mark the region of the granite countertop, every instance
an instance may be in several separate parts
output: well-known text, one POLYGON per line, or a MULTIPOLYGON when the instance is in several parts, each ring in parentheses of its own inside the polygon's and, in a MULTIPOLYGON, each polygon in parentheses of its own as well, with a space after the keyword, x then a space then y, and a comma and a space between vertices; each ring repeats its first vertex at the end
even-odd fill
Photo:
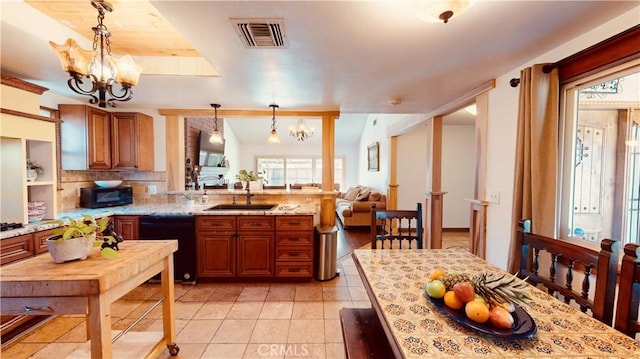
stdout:
MULTIPOLYGON (((184 203, 172 203, 166 204, 130 205, 95 209, 79 208, 74 210, 57 213, 57 219, 63 219, 67 217, 74 218, 80 218, 82 214, 88 214, 97 218, 105 216, 120 215, 220 215, 265 215, 269 216, 282 215, 315 215, 317 211, 315 207, 311 205, 300 205, 288 203, 280 205, 272 210, 237 210, 207 211, 207 209, 215 205, 214 203, 204 204, 197 204, 190 206, 184 203)), ((56 224, 46 224, 46 219, 45 221, 34 223, 30 223, 22 228, 11 230, 0 232, 0 239, 4 239, 54 228, 59 226, 56 224)))

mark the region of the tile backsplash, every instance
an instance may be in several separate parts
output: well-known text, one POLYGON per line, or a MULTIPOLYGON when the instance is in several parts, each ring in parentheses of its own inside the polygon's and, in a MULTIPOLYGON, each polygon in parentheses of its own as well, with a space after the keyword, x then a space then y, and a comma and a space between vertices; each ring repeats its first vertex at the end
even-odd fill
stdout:
POLYGON ((92 187, 96 185, 92 181, 99 180, 123 180, 122 186, 132 186, 134 197, 134 204, 153 204, 172 203, 176 201, 176 196, 166 194, 167 188, 167 179, 166 172, 142 171, 105 171, 89 170, 85 171, 67 170, 61 170, 61 189, 58 190, 57 198, 58 206, 58 211, 68 211, 79 207, 79 189, 83 187, 92 187), (149 194, 149 185, 156 186, 156 194, 149 194))

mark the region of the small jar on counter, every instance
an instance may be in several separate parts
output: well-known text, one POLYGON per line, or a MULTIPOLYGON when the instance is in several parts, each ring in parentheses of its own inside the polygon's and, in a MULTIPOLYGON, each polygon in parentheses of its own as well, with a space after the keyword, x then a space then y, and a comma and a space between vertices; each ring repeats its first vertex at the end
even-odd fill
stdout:
POLYGON ((208 204, 209 202, 209 197, 206 192, 206 191, 205 189, 204 193, 201 198, 201 203, 204 204, 208 204))

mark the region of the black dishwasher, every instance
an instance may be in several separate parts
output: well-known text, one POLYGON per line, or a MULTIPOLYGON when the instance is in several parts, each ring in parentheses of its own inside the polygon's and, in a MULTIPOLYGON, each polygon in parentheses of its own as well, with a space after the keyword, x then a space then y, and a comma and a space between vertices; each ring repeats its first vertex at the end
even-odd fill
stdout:
MULTIPOLYGON (((196 254, 195 231, 195 217, 192 215, 182 215, 173 214, 169 215, 145 215, 140 217, 139 230, 139 240, 146 240, 178 239, 178 249, 174 254, 174 276, 176 281, 189 282, 196 282, 196 254)), ((155 279, 160 278, 157 275, 155 279)))

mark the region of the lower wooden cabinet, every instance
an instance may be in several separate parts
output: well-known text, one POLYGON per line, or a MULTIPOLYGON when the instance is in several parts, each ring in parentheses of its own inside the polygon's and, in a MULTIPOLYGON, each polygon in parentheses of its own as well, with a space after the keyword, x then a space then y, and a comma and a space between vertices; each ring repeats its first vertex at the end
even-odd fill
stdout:
POLYGON ((50 230, 41 231, 34 234, 34 252, 36 255, 41 253, 48 252, 47 246, 47 242, 46 242, 49 237, 53 236, 54 229, 50 229, 50 230))
POLYGON ((114 231, 118 234, 122 236, 126 240, 135 240, 139 238, 139 216, 118 215, 114 217, 114 231))
MULTIPOLYGON (((0 240, 0 265, 4 265, 24 259, 32 257, 36 254, 47 251, 45 239, 50 236, 51 230, 27 234, 0 240)), ((48 316, 33 316, 19 315, 15 316, 3 315, 0 318, 0 340, 4 343, 27 329, 31 326, 47 317, 48 316)))
POLYGON ((237 239, 238 277, 272 277, 274 273, 274 218, 267 216, 237 216, 237 222, 238 226, 237 233, 237 239))
POLYGON ((197 234, 197 278, 227 278, 236 277, 236 237, 235 233, 222 233, 220 234, 205 232, 197 234))
POLYGON ((228 278, 252 278, 259 279, 285 277, 301 279, 311 279, 313 271, 313 216, 219 216, 196 216, 197 271, 199 279, 228 278))
POLYGON ((0 241, 0 265, 4 265, 22 259, 32 257, 34 254, 34 234, 26 234, 24 235, 4 239, 0 241))
POLYGON ((314 256, 313 249, 313 216, 277 216, 276 221, 276 277, 305 278, 311 279, 313 273, 313 260, 314 256))
POLYGON ((236 220, 235 216, 198 216, 196 219, 196 242, 197 264, 197 278, 231 278, 236 277, 236 226, 236 220))

